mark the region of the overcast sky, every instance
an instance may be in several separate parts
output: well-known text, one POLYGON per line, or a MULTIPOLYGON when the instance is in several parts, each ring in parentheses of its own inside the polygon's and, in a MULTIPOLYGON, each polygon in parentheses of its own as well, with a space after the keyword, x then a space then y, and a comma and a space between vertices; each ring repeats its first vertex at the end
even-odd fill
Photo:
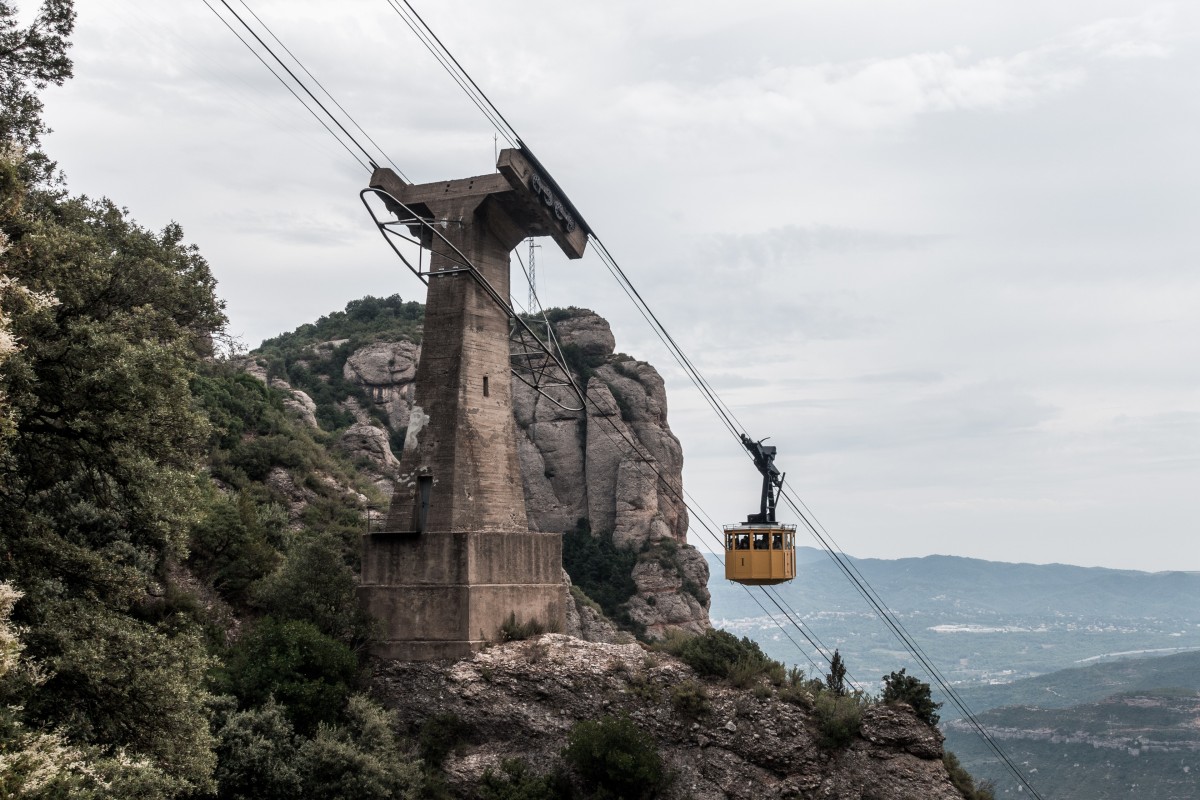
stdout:
MULTIPOLYGON (((874 557, 944 554, 1154 570, 1200 570, 1200 225, 1200 91, 1200 15, 1193 4, 1084 0, 976 2, 557 2, 420 1, 413 3, 555 176, 679 342, 755 437, 770 436, 789 481, 848 553, 874 557)), ((176 220, 211 262, 235 332, 251 346, 369 294, 422 299, 423 289, 382 243, 356 197, 367 175, 198 0, 87 0, 79 3, 75 80, 46 94, 52 152, 75 192, 110 196, 150 228, 176 220)), ((247 0, 411 179, 422 182, 484 174, 494 168, 494 132, 383 0, 247 0)), ((539 289, 546 304, 589 306, 612 321, 619 349, 654 363, 667 378, 673 428, 683 442, 686 487, 719 522, 736 522, 757 505, 758 476, 593 256, 569 263, 548 240, 539 253, 539 289)))

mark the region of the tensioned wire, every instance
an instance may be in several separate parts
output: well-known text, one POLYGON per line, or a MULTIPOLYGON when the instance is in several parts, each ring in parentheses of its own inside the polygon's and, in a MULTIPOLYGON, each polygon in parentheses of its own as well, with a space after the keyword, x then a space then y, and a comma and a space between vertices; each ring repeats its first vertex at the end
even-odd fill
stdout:
MULTIPOLYGON (((977 719, 900 623, 879 599, 877 593, 856 569, 848 568, 844 554, 838 554, 786 493, 785 498, 852 583, 881 617, 905 647, 916 657, 956 706, 1031 794, 1040 800, 1040 796, 977 719)), ((594 232, 589 232, 589 236, 602 259, 666 347, 709 403, 720 419, 741 444, 740 433, 744 433, 731 411, 671 336, 594 232)), ((493 113, 484 112, 498 132, 511 141, 509 131, 519 143, 520 138, 470 76, 412 7, 408 0, 400 0, 412 13, 474 90, 468 90, 463 80, 455 79, 476 105, 486 104, 493 113), (498 116, 504 127, 495 121, 498 116)), ((438 58, 448 72, 454 72, 446 61, 438 58)), ((394 7, 395 0, 386 0, 394 7)))
MULTIPOLYGON (((603 409, 585 386, 582 392, 583 399, 600 412, 600 417, 612 428, 635 455, 634 464, 636 468, 641 470, 648 467, 657 476, 662 486, 666 487, 700 525, 709 538, 719 549, 713 553, 725 567, 725 559, 719 553, 725 553, 725 546, 720 534, 715 532, 712 528, 719 528, 707 511, 703 510, 694 497, 681 486, 677 489, 658 468, 654 467, 655 458, 642 450, 643 449, 613 422, 612 415, 617 414, 619 409, 603 409)), ((811 627, 807 625, 803 626, 796 619, 799 615, 774 588, 760 587, 768 598, 800 634, 827 663, 832 664, 828 647, 814 631, 810 635, 811 627)), ((739 584, 750 598, 785 636, 812 667, 820 674, 821 668, 798 642, 781 622, 771 613, 745 584, 739 584)), ((517 252, 517 260, 528 282, 529 272, 521 257, 517 252)), ((617 439, 604 428, 600 428, 610 440, 616 443, 617 439)), ((854 685, 858 682, 847 668, 846 674, 854 685)), ((521 309, 532 315, 533 309, 521 309)), ((514 297, 513 301, 516 307, 521 307, 514 297)))
MULTIPOLYGON (((856 568, 848 567, 844 553, 839 554, 800 510, 788 494, 784 493, 785 500, 804 521, 806 526, 864 598, 876 611, 901 642, 919 661, 978 732, 1031 794, 1040 800, 1040 796, 977 719, 903 627, 882 602, 875 591, 856 568)), ((589 231, 589 237, 602 260, 661 341, 713 409, 727 429, 738 439, 739 447, 744 430, 732 412, 675 341, 598 237, 589 231)), ((407 0, 400 0, 412 14, 411 18, 404 14, 394 0, 386 0, 480 110, 500 135, 516 147, 521 142, 515 131, 482 90, 413 8, 407 0)), ((220 0, 225 7, 276 61, 363 154, 374 167, 374 160, 370 154, 262 39, 224 0, 220 0)), ((222 20, 277 78, 287 86, 280 75, 222 18, 222 20)), ((292 94, 315 116, 315 112, 289 87, 292 94)), ((322 121, 327 131, 349 150, 345 143, 322 121)), ((219 17, 215 8, 205 0, 201 0, 219 17)), ((351 152, 360 166, 367 167, 351 152)), ((664 480, 664 485, 671 485, 664 480)))
POLYGON ((208 0, 201 0, 230 31, 263 65, 316 120, 347 152, 363 169, 370 169, 333 130, 325 120, 313 110, 275 69, 262 56, 217 10, 208 0))
POLYGON ((390 165, 407 181, 410 180, 382 148, 327 89, 321 82, 279 38, 266 22, 262 20, 244 0, 238 0, 247 11, 270 36, 316 85, 321 91, 368 141, 373 145, 390 165))
MULTIPOLYGON (((253 31, 243 18, 231 8, 226 0, 221 0, 223 6, 226 6, 227 10, 232 13, 234 17, 254 38, 259 44, 276 62, 279 65, 286 71, 289 77, 293 79, 295 83, 299 85, 312 100, 312 101, 317 103, 318 108, 324 112, 326 116, 333 121, 346 137, 357 146, 367 158, 371 158, 366 149, 362 147, 349 131, 340 123, 330 111, 328 107, 325 107, 325 104, 319 101, 312 91, 307 89, 307 87, 291 68, 288 67, 283 61, 265 41, 253 31)), ((318 120, 329 134, 336 139, 338 143, 340 143, 361 167, 367 168, 366 164, 362 163, 354 154, 337 134, 329 126, 324 120, 320 119, 316 112, 303 100, 305 99, 299 96, 295 91, 272 66, 257 51, 257 50, 252 47, 250 42, 248 42, 228 22, 229 21, 221 17, 221 13, 217 13, 216 8, 211 6, 208 0, 202 0, 216 16, 230 30, 247 49, 250 49, 254 55, 280 82, 292 95, 296 100, 302 104, 309 113, 313 115, 313 118, 318 120)), ((274 31, 271 31, 270 26, 265 24, 252 9, 250 6, 246 5, 245 0, 240 0, 242 5, 246 7, 247 12, 250 12, 254 18, 259 22, 268 33, 273 40, 281 46, 296 63, 307 76, 313 79, 313 82, 320 86, 325 95, 329 97, 331 102, 334 103, 337 108, 342 110, 343 114, 346 114, 354 126, 359 128, 359 129, 369 141, 370 139, 372 144, 376 144, 372 138, 362 128, 350 115, 346 113, 340 103, 338 103, 335 97, 330 94, 329 90, 324 88, 324 86, 319 81, 297 56, 276 36, 274 31)), ((779 597, 769 597, 775 605, 786 617, 803 635, 805 639, 808 639, 809 644, 822 655, 828 659, 828 649, 823 643, 819 644, 809 637, 809 633, 804 631, 797 621, 793 619, 794 609, 791 609, 785 610, 781 605, 779 597), (788 613, 788 610, 792 612, 788 613)), ((708 529, 707 524, 703 522, 700 512, 696 511, 699 507, 693 504, 689 504, 687 500, 679 496, 677 489, 672 486, 670 481, 666 481, 666 476, 662 475, 658 469, 654 469, 655 473, 658 474, 659 478, 664 486, 668 487, 673 492, 677 494, 677 498, 683 505, 689 509, 693 516, 700 520, 707 534, 715 540, 720 546, 720 541, 718 535, 714 534, 712 530, 708 529)), ((814 669, 821 670, 817 665, 803 648, 800 648, 799 644, 793 639, 784 626, 782 626, 778 620, 774 619, 774 615, 770 614, 769 610, 750 593, 749 588, 743 587, 755 602, 772 621, 779 626, 781 631, 783 632, 796 648, 809 662, 814 669)), ((628 437, 624 437, 624 433, 617 428, 615 423, 610 419, 611 410, 599 409, 599 404, 595 407, 602 411, 605 420, 617 430, 625 440, 625 442, 637 452, 637 445, 628 439, 628 437)), ((644 453, 638 453, 642 458, 635 459, 635 463, 639 465, 644 463, 649 465, 650 463, 644 453)), ((530 278, 522 260, 521 266, 528 283, 530 278)), ((594 398, 587 396, 586 391, 583 396, 595 405, 594 398)), ((467 86, 460 82, 465 90, 467 86)), ((390 158, 384 154, 384 156, 390 162, 390 158)), ((850 675, 851 680, 853 681, 853 675, 850 675)), ((520 254, 518 254, 518 260, 520 260, 520 254)), ((383 152, 381 147, 379 152, 383 152)), ((443 59, 443 64, 447 64, 446 63, 443 59)), ((456 60, 454 64, 458 64, 456 60)), ((474 82, 469 82, 473 84, 474 86, 474 82)))

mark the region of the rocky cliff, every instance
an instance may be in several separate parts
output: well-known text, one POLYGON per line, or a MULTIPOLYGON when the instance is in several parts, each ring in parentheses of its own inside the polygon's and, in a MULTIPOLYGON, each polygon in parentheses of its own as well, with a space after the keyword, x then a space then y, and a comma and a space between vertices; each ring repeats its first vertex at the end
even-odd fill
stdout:
MULTIPOLYGON (((621 603, 619 615, 629 627, 654 639, 675 628, 699 633, 709 627, 708 566, 700 553, 686 543, 688 516, 682 500, 682 450, 667 421, 667 399, 662 378, 651 365, 617 352, 609 323, 588 309, 555 310, 550 317, 580 387, 585 387, 590 401, 583 412, 568 412, 519 381, 512 382, 527 511, 532 529, 546 531, 586 530, 623 552, 637 554, 631 565, 632 591, 621 603)), ((286 394, 285 406, 312 428, 336 429, 333 446, 355 461, 385 497, 390 495, 398 464, 393 450, 403 439, 412 408, 415 368, 421 353, 417 335, 376 335, 365 343, 343 338, 311 342, 289 357, 253 352, 245 361, 246 369, 286 394)), ((573 615, 586 620, 596 609, 580 605, 573 615)))
POLYGON ((821 745, 818 719, 811 702, 801 696, 785 703, 765 681, 749 690, 704 680, 679 660, 636 644, 594 643, 549 633, 539 639, 498 645, 456 663, 378 663, 373 680, 374 692, 415 733, 433 717, 454 720, 462 727, 443 767, 453 796, 474 796, 486 771, 499 772, 503 760, 518 757, 538 774, 555 771, 572 725, 604 715, 627 718, 650 737, 673 779, 661 798, 849 798, 879 800, 962 800, 945 770, 940 733, 918 720, 908 707, 872 706, 863 711, 861 732, 835 748, 821 745), (706 707, 679 701, 681 685, 706 695, 706 707))

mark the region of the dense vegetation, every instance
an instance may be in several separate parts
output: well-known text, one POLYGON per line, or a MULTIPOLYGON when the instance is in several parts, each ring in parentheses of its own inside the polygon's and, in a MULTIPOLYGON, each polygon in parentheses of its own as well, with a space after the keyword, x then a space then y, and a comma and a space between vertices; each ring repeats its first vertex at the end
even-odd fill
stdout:
POLYGON ((15 7, 0 2, 0 398, 0 621, 0 797, 397 797, 416 791, 422 778, 385 712, 361 696, 359 653, 372 632, 355 604, 352 540, 360 525, 352 472, 285 416, 278 393, 210 360, 225 321, 209 267, 176 225, 148 232, 111 201, 72 197, 38 144, 43 134, 38 91, 71 75, 67 44, 75 13, 68 0, 47 0, 32 23, 21 28, 15 7))
MULTIPOLYGON (((423 304, 393 295, 386 298, 366 297, 349 302, 344 311, 334 312, 318 320, 265 341, 254 353, 256 360, 265 363, 269 378, 280 378, 310 395, 316 405, 317 421, 325 431, 334 432, 353 424, 354 418, 342 405, 350 397, 386 426, 387 421, 358 385, 345 379, 344 367, 347 360, 358 348, 375 341, 420 341, 424 312, 423 304), (327 351, 315 353, 314 346, 333 343, 327 351)), ((400 438, 393 442, 397 451, 402 444, 400 438)))
POLYGON ((630 550, 618 548, 613 542, 611 532, 593 536, 587 518, 581 518, 575 527, 563 534, 563 565, 574 584, 599 605, 607 617, 628 627, 633 624, 623 606, 633 596, 637 587, 631 575, 639 554, 630 550))

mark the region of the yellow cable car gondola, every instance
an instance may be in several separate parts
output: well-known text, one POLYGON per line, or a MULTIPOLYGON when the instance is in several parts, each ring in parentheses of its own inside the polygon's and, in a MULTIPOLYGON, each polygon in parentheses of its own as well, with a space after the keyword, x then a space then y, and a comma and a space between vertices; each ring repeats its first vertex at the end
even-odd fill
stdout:
POLYGON ((748 585, 773 585, 793 579, 795 575, 795 537, 796 525, 777 524, 775 517, 776 502, 783 485, 784 475, 773 465, 777 449, 773 446, 764 446, 761 441, 755 442, 742 433, 742 442, 752 455, 756 466, 763 475, 763 483, 759 513, 749 514, 745 522, 724 526, 725 544, 725 575, 728 580, 748 585))

